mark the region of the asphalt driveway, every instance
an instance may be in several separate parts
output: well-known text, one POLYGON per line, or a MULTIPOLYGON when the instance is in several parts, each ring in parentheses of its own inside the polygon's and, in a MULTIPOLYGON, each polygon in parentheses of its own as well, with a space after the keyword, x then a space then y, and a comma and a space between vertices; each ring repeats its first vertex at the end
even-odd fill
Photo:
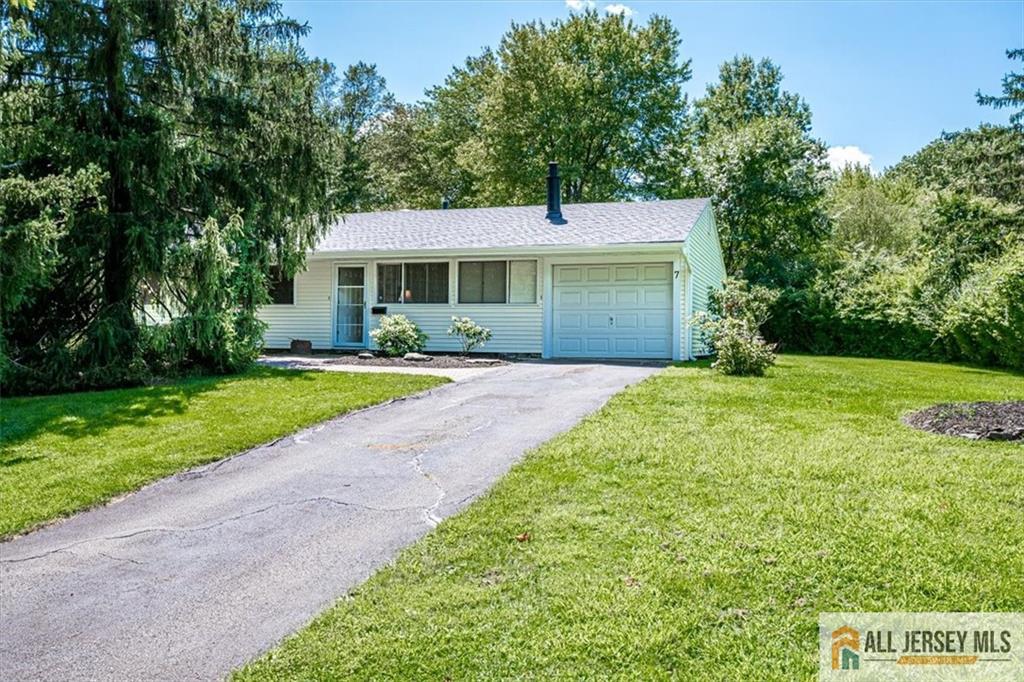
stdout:
POLYGON ((659 367, 610 364, 523 363, 501 368, 417 396, 335 419, 273 444, 159 482, 121 500, 0 545, 0 678, 6 680, 217 679, 264 651, 350 590, 445 518, 470 503, 531 448, 574 425, 620 389, 655 372, 659 367))

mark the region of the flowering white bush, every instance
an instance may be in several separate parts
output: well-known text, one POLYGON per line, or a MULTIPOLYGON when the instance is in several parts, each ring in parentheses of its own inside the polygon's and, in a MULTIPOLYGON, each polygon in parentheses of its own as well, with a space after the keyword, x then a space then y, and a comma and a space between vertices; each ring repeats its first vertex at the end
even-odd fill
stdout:
POLYGON ((381 317, 378 328, 371 331, 370 334, 377 346, 386 356, 399 356, 411 352, 418 352, 422 350, 428 338, 416 324, 403 315, 395 314, 381 317))
POLYGON ((482 327, 468 317, 461 317, 453 316, 451 324, 447 332, 449 336, 457 336, 460 341, 463 354, 468 353, 474 349, 483 345, 492 338, 492 333, 490 329, 482 327))
POLYGON ((761 286, 748 287, 744 280, 728 279, 723 290, 712 292, 709 306, 710 312, 698 312, 691 321, 699 329, 717 357, 711 366, 724 374, 760 376, 775 362, 774 346, 765 342, 760 333, 760 327, 767 321, 771 307, 778 298, 778 292, 761 286))

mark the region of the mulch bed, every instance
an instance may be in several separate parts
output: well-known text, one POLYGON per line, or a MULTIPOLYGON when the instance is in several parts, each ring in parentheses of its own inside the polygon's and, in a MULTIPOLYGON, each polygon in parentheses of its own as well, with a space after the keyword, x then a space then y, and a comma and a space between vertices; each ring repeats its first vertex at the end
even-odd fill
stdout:
POLYGON ((430 355, 431 361, 409 361, 399 357, 392 358, 380 356, 376 356, 371 359, 362 359, 355 355, 314 355, 309 357, 311 364, 338 365, 357 365, 395 367, 477 368, 507 365, 508 362, 491 358, 487 363, 479 362, 470 362, 468 358, 448 355, 430 355))
POLYGON ((934 433, 956 436, 977 440, 981 439, 1011 441, 1024 441, 1024 401, 1012 401, 1008 402, 985 402, 940 404, 908 414, 903 417, 903 422, 912 427, 934 433))

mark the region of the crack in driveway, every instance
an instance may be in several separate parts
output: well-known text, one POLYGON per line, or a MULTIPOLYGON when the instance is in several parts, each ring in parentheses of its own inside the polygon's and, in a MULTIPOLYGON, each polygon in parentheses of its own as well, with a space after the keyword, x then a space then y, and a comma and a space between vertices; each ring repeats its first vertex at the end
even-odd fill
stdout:
POLYGON ((194 527, 147 527, 120 534, 88 538, 38 554, 11 559, 0 559, 0 564, 17 564, 42 558, 61 552, 71 553, 70 549, 94 543, 128 539, 149 533, 188 534, 206 531, 253 516, 265 513, 278 508, 313 503, 324 503, 337 506, 361 508, 365 510, 386 513, 411 511, 423 509, 423 506, 378 507, 321 496, 316 496, 297 500, 279 502, 260 508, 231 516, 213 523, 194 527))
POLYGON ((0 602, 3 606, 0 651, 4 679, 60 680, 131 679, 220 679, 310 621, 319 611, 351 591, 376 570, 392 562, 400 551, 484 492, 528 451, 574 425, 624 387, 657 371, 655 367, 591 365, 592 370, 577 372, 578 364, 526 362, 505 367, 421 394, 333 419, 279 441, 197 469, 200 474, 165 479, 110 504, 0 544, 0 602))
POLYGON ((422 477, 428 481, 437 491, 438 495, 434 503, 430 506, 423 509, 422 514, 424 522, 433 528, 443 520, 436 516, 436 512, 446 496, 446 492, 444 488, 436 478, 428 472, 423 469, 422 460, 427 451, 422 451, 409 461, 415 471, 422 477))

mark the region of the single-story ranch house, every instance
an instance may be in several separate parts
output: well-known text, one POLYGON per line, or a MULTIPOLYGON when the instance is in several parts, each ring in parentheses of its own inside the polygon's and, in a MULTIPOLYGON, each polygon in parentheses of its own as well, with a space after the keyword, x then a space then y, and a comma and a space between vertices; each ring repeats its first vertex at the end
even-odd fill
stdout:
POLYGON ((483 351, 514 354, 534 354, 546 358, 619 358, 690 359, 704 350, 687 321, 695 311, 706 310, 708 289, 721 287, 725 271, 711 205, 707 199, 561 205, 557 164, 552 164, 548 182, 548 206, 389 211, 346 215, 308 256, 307 269, 273 287, 273 303, 261 309, 260 316, 268 325, 264 341, 270 349, 288 348, 293 340, 308 340, 316 350, 373 348, 370 332, 383 314, 404 314, 429 335, 426 351, 458 351, 458 341, 445 333, 453 316, 467 316, 494 332, 483 351))

